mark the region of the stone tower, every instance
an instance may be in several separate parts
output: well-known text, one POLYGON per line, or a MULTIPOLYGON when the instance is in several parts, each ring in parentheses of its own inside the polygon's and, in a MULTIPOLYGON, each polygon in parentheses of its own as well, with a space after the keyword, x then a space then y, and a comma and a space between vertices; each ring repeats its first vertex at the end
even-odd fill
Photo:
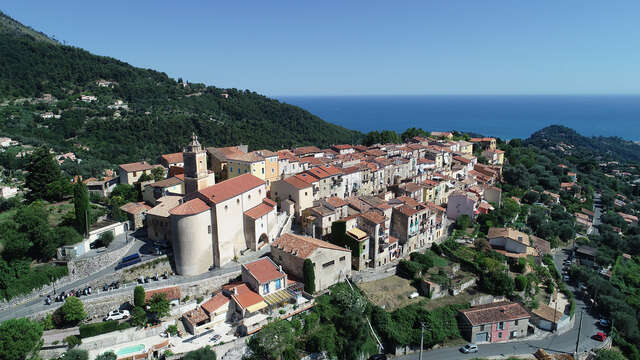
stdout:
POLYGON ((185 195, 198 191, 209 186, 208 182, 207 157, 206 152, 198 141, 196 134, 192 133, 191 141, 183 150, 184 172, 185 195))

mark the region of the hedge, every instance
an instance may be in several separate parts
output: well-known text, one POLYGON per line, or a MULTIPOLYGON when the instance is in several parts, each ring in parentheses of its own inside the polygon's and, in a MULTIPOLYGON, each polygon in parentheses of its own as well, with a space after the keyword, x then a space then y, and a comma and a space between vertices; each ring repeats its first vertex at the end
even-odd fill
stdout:
POLYGON ((128 322, 119 323, 117 320, 108 321, 99 323, 93 323, 79 326, 80 338, 84 338, 91 337, 119 330, 123 330, 131 327, 128 322))

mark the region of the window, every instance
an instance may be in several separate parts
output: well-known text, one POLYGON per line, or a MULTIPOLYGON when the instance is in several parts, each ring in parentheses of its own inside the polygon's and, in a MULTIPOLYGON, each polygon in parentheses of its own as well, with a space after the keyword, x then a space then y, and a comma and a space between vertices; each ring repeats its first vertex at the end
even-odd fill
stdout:
POLYGON ((267 283, 263 285, 263 293, 269 293, 269 284, 267 283))
POLYGON ((333 265, 334 265, 335 261, 333 260, 331 261, 330 261, 326 263, 323 264, 322 267, 325 268, 329 267, 333 265))
POLYGON ((497 327, 499 331, 500 330, 504 330, 504 322, 499 322, 497 327))
POLYGON ((278 290, 281 288, 281 279, 277 279, 275 283, 275 287, 277 291, 278 290))
POLYGON ((237 204, 240 204, 240 200, 239 197, 236 201, 237 204))
POLYGON ((484 331, 485 329, 485 325, 481 325, 480 327, 480 331, 484 331))
POLYGON ((137 172, 134 171, 133 174, 134 177, 137 176, 137 172))
POLYGON ((239 167, 237 170, 238 175, 239 174, 241 173, 241 169, 239 167))
POLYGON ((261 194, 261 189, 259 189, 258 193, 261 194))
POLYGON ((224 209, 227 210, 228 210, 228 205, 225 205, 224 209))
POLYGON ((519 325, 518 324, 518 320, 515 320, 515 326, 519 325))
POLYGON ((502 332, 499 332, 498 334, 498 338, 502 338, 502 332))
POLYGON ((264 173, 264 168, 261 168, 261 171, 263 175, 264 173))
POLYGON ((305 192, 304 195, 307 196, 308 194, 308 192, 305 192))
POLYGON ((250 200, 251 199, 251 195, 249 193, 248 195, 248 199, 250 200))
POLYGON ((231 166, 229 169, 230 174, 231 173, 233 172, 233 168, 231 166))
POLYGON ((347 257, 344 256, 340 257, 339 261, 340 260, 342 262, 346 260, 346 258, 347 257))
POLYGON ((211 225, 208 225, 208 233, 211 234, 212 232, 212 230, 211 225))

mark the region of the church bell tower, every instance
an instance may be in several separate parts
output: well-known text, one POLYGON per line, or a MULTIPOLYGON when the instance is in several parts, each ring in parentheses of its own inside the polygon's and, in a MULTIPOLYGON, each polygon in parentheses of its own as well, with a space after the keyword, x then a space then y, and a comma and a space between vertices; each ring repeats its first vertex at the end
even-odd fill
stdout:
POLYGON ((207 159, 206 151, 202 147, 198 140, 196 134, 192 133, 191 141, 183 150, 184 171, 185 195, 198 191, 209 186, 208 180, 207 159))

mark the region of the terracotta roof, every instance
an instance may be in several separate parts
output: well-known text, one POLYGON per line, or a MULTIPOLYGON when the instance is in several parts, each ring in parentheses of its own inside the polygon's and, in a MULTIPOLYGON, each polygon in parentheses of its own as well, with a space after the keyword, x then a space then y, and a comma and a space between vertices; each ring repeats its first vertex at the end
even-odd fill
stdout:
POLYGON ((200 213, 210 209, 210 206, 208 205, 202 200, 198 198, 193 199, 188 201, 170 210, 169 209, 169 214, 174 215, 192 215, 200 213))
POLYGON ((165 160, 167 164, 182 163, 183 163, 183 153, 181 152, 177 152, 179 153, 164 154, 160 157, 165 160))
POLYGON ((232 288, 231 290, 236 289, 238 293, 236 296, 233 292, 231 297, 240 307, 244 309, 252 305, 254 305, 264 301, 264 298, 257 293, 251 290, 246 284, 243 283, 239 285, 232 288))
POLYGON ((265 215, 274 210, 274 206, 267 204, 263 202, 263 203, 260 204, 244 212, 244 216, 245 215, 255 220, 265 215))
POLYGON ((419 212, 419 211, 414 208, 407 205, 403 205, 394 209, 406 216, 411 216, 419 212))
POLYGON ((170 287, 152 290, 149 290, 145 291, 145 301, 149 301, 155 294, 165 294, 168 301, 179 299, 178 300, 181 298, 181 292, 179 287, 175 286, 174 287, 170 287))
POLYGON ((338 197, 334 196, 333 196, 326 199, 326 202, 335 207, 339 207, 346 206, 349 204, 346 201, 338 197))
POLYGON ((321 149, 320 149, 315 146, 305 146, 307 147, 302 147, 296 148, 292 151, 297 155, 302 155, 314 153, 320 153, 321 151, 321 149))
POLYGON ((150 186, 158 188, 164 188, 171 187, 177 185, 178 185, 184 182, 183 180, 175 176, 150 184, 150 186))
POLYGON ((308 188, 312 186, 311 183, 305 181, 301 179, 296 176, 292 176, 284 179, 282 180, 285 182, 300 190, 303 189, 308 188))
POLYGON ((419 191, 423 189, 423 187, 415 183, 411 182, 404 184, 404 190, 411 193, 419 191))
POLYGON ((379 213, 378 211, 370 210, 360 215, 360 217, 365 219, 371 222, 376 224, 380 224, 385 222, 385 216, 379 213))
POLYGON ((529 239, 529 235, 526 234, 511 228, 499 228, 493 227, 489 229, 487 238, 490 239, 501 237, 509 238, 510 239, 521 243, 528 246, 530 245, 529 239))
POLYGON ((351 145, 345 144, 341 144, 339 145, 334 145, 333 148, 340 150, 344 150, 351 149, 352 147, 351 145))
POLYGON ((285 276, 285 273, 279 270, 279 269, 271 259, 267 257, 263 257, 255 261, 242 265, 242 267, 247 269, 252 276, 261 284, 281 278, 285 276))
POLYGON ((201 322, 205 321, 209 319, 209 316, 199 307, 189 311, 184 314, 183 313, 183 318, 187 320, 189 323, 193 324, 197 324, 201 322))
POLYGON ((254 152, 245 153, 243 152, 234 152, 236 153, 228 154, 227 157, 227 161, 235 161, 248 162, 250 163, 264 161, 264 157, 254 152))
POLYGON ((246 192, 261 185, 265 184, 265 182, 257 177, 250 174, 245 174, 229 179, 215 185, 203 189, 198 191, 213 203, 217 204, 246 192))
POLYGON ((419 205, 420 203, 416 200, 410 197, 406 196, 399 196, 401 197, 397 197, 395 200, 399 201, 411 207, 415 207, 419 205))
POLYGON ((225 296, 221 293, 218 293, 210 299, 201 305, 202 309, 209 315, 224 305, 229 304, 227 303, 231 300, 225 296))
POLYGON ((179 202, 182 198, 182 196, 172 195, 167 195, 157 199, 156 206, 152 208, 147 212, 147 216, 154 215, 152 216, 167 217, 170 215, 170 210, 178 206, 179 202))
POLYGON ((133 203, 135 202, 131 202, 121 206, 120 209, 125 212, 131 214, 139 214, 147 211, 151 209, 151 207, 147 205, 143 202, 133 203))
POLYGON ((147 162, 133 162, 135 163, 122 164, 118 167, 126 172, 134 172, 148 170, 155 168, 156 166, 148 164, 147 162))
POLYGON ((316 249, 321 248, 351 252, 350 250, 324 241, 309 237, 290 234, 282 234, 271 246, 292 254, 293 255, 299 258, 308 258, 316 249))
POLYGON ((468 319, 472 326, 475 326, 485 324, 529 318, 530 314, 518 303, 515 303, 503 301, 504 302, 499 302, 472 307, 472 308, 460 311, 462 315, 468 319))
POLYGON ((264 198, 263 200, 263 204, 264 203, 268 205, 272 205, 270 206, 274 207, 278 204, 275 201, 268 198, 264 198))
POLYGON ((535 309, 531 312, 534 314, 545 320, 549 321, 553 323, 560 321, 564 314, 560 311, 556 311, 555 309, 543 304, 539 304, 538 308, 535 309))

